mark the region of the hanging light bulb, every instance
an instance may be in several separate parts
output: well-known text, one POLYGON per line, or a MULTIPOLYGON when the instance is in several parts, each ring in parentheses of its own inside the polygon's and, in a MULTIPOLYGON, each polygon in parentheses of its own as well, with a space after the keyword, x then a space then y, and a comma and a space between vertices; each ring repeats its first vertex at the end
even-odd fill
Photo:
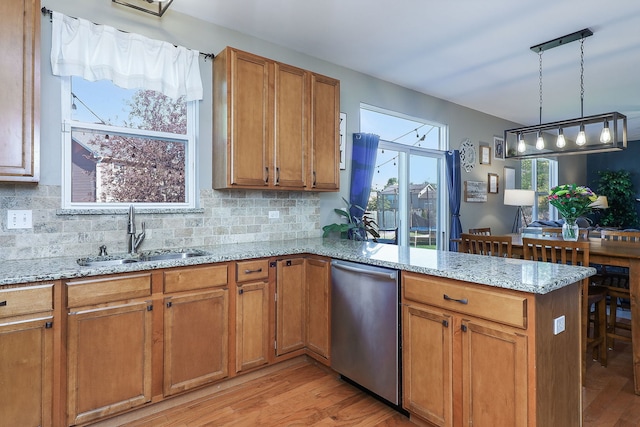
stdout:
POLYGON ((517 151, 521 153, 525 152, 526 150, 526 146, 522 133, 518 134, 518 140, 517 151))
POLYGON ((536 145, 536 149, 541 150, 545 148, 545 144, 544 139, 542 135, 542 131, 541 133, 540 129, 537 133, 536 145))
POLYGON ((583 123, 581 123, 579 132, 576 139, 576 145, 580 146, 584 146, 586 143, 586 139, 585 128, 583 123))
POLYGON ((606 144, 610 143, 612 139, 608 121, 606 119, 604 122, 604 126, 600 136, 600 142, 606 144))
POLYGON ((556 143, 556 146, 559 148, 564 148, 566 144, 565 138, 563 134, 563 130, 564 129, 560 128, 558 130, 558 135, 556 143))

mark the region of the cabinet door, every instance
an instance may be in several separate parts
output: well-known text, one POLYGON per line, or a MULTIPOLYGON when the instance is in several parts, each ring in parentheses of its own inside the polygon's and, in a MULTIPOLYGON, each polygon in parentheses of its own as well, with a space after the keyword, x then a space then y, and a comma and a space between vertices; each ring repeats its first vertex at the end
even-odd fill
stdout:
POLYGON ((169 297, 165 299, 164 326, 164 394, 170 395, 226 377, 228 373, 228 289, 216 289, 195 294, 169 297))
POLYGON ((236 304, 236 372, 244 371, 268 363, 269 353, 269 284, 267 280, 258 282, 252 282, 237 285, 236 304))
POLYGON ((409 306, 404 305, 403 310, 403 366, 404 388, 403 407, 409 411, 438 426, 452 426, 452 414, 453 390, 452 386, 453 334, 453 329, 452 317, 426 308, 409 306))
POLYGON ((340 81, 312 73, 311 78, 311 111, 310 148, 311 161, 310 165, 311 177, 311 185, 314 190, 321 190, 334 191, 339 189, 339 121, 340 99, 340 81))
POLYGON ((229 169, 231 185, 246 186, 267 186, 274 171, 269 170, 269 155, 268 151, 272 145, 273 132, 272 127, 273 113, 270 90, 270 82, 273 63, 264 58, 244 52, 232 50, 231 61, 231 87, 230 91, 231 101, 231 134, 229 144, 229 158, 231 163, 229 169))
POLYGON ((275 123, 274 134, 275 147, 273 164, 275 168, 272 178, 272 183, 277 186, 292 188, 304 189, 306 182, 306 165, 305 167, 308 133, 307 125, 309 112, 308 101, 308 74, 305 70, 279 63, 275 63, 275 123))
POLYGON ((0 325, 0 426, 4 427, 23 426, 52 426, 52 354, 53 330, 50 323, 52 319, 48 318, 0 325))
POLYGON ((324 259, 308 258, 305 265, 306 287, 306 345, 309 350, 322 357, 328 360, 330 353, 330 276, 330 262, 324 259))
POLYGON ((0 69, 0 81, 4 82, 0 95, 0 181, 14 181, 35 182, 39 181, 39 117, 40 77, 40 23, 41 17, 39 0, 3 0, 0 4, 0 49, 3 53, 3 63, 0 69))
POLYGON ((481 324, 469 321, 462 321, 462 398, 463 426, 528 426, 527 406, 528 402, 527 389, 527 337, 521 334, 499 330, 486 323, 481 324))
POLYGON ((305 313, 304 258, 281 260, 277 262, 276 311, 276 355, 280 356, 295 350, 304 348, 305 340, 305 313))
POLYGON ((138 406, 150 401, 151 393, 152 312, 149 303, 142 301, 119 306, 98 308, 70 313, 68 317, 68 411, 70 425, 85 423, 138 406))

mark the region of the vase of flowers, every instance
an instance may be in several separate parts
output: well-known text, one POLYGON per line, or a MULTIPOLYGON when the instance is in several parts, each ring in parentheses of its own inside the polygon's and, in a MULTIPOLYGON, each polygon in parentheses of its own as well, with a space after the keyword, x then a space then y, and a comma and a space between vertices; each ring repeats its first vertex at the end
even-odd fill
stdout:
POLYGON ((578 240, 579 233, 579 229, 576 222, 578 218, 592 212, 592 203, 596 201, 597 195, 589 188, 585 186, 579 186, 575 184, 564 184, 552 188, 548 197, 549 203, 555 207, 564 219, 562 230, 563 239, 575 241, 578 240))

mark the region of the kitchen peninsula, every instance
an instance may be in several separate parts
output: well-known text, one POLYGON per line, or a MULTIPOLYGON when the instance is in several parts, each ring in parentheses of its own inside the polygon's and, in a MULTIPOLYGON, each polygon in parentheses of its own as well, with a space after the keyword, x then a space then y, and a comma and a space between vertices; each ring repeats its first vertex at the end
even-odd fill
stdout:
MULTIPOLYGON (((167 353, 167 348, 180 334, 168 334, 182 320, 168 309, 183 302, 209 301, 226 327, 214 328, 224 353, 218 361, 220 369, 195 387, 203 387, 288 358, 306 354, 330 366, 325 336, 307 327, 302 344, 287 355, 274 355, 273 340, 261 340, 269 352, 259 363, 244 337, 242 309, 268 315, 266 337, 279 337, 275 309, 268 297, 286 276, 302 277, 315 286, 324 280, 327 287, 319 292, 308 285, 304 294, 313 299, 301 305, 307 323, 324 315, 325 333, 327 310, 316 309, 327 304, 328 278, 322 261, 340 259, 401 270, 403 347, 403 406, 415 421, 432 425, 451 425, 463 420, 498 425, 549 426, 581 425, 580 280, 593 274, 594 269, 361 242, 323 239, 299 240, 200 247, 207 255, 176 260, 140 262, 101 267, 80 267, 73 257, 4 262, 0 277, 0 290, 9 302, 17 290, 37 290, 43 302, 35 311, 53 325, 54 334, 43 339, 52 346, 43 363, 50 373, 43 377, 42 425, 81 425, 138 407, 147 406, 189 389, 188 382, 171 383, 181 352, 167 353), (147 363, 139 369, 146 385, 143 395, 114 405, 90 402, 82 394, 75 395, 73 387, 87 387, 76 365, 82 363, 83 328, 95 321, 96 310, 107 308, 120 319, 140 317, 140 342, 148 342, 147 363), (315 264, 309 266, 312 275, 300 276, 297 259, 309 256, 315 264), (275 267, 285 257, 294 268, 281 274, 275 267), (564 316, 565 330, 554 334, 554 319, 564 316), (116 305, 109 297, 109 292, 126 293, 116 305), (264 276, 244 278, 256 270, 264 276), (321 337, 312 344, 309 337, 321 337)), ((28 317, 25 313, 2 314, 11 304, 0 308, 0 323, 10 316, 28 317)), ((4 326, 0 326, 0 341, 4 339, 4 326)), ((12 357, 3 351, 0 357, 12 357)))

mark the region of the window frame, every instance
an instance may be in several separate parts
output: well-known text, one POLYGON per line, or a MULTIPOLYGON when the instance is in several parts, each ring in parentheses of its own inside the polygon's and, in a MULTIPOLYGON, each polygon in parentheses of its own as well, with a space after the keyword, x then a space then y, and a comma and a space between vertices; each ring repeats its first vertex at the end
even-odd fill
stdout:
POLYGON ((100 210, 126 208, 133 202, 72 202, 71 198, 72 178, 72 130, 79 129, 140 137, 149 137, 160 140, 171 141, 184 141, 186 150, 185 157, 185 202, 175 203, 159 203, 135 202, 134 204, 144 209, 180 210, 198 208, 197 187, 197 155, 198 121, 199 105, 198 101, 186 101, 187 119, 186 135, 178 134, 84 122, 72 120, 71 106, 73 102, 72 96, 71 77, 61 77, 61 106, 62 128, 61 136, 62 140, 62 210, 100 210))

